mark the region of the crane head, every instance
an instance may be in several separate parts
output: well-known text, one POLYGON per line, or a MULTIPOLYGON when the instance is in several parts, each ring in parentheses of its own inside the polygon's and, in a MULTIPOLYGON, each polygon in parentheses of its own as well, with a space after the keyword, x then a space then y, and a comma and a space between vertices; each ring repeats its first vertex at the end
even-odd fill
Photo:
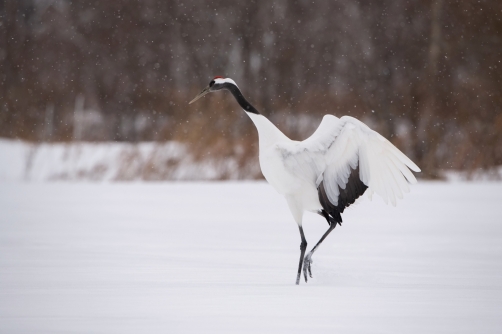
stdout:
POLYGON ((223 89, 228 89, 230 85, 232 85, 237 86, 233 80, 229 78, 224 78, 220 76, 217 76, 212 79, 207 87, 203 90, 192 100, 188 103, 190 104, 196 101, 207 94, 211 92, 217 91, 223 89))

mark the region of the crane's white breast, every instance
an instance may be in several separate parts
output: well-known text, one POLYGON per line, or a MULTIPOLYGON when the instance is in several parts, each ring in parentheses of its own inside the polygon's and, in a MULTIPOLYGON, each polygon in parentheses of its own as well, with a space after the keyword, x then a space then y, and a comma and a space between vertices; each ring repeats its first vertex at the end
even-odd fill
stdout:
POLYGON ((265 178, 274 188, 278 192, 288 198, 294 198, 296 203, 299 205, 301 210, 316 211, 321 209, 321 205, 318 199, 317 189, 314 181, 310 182, 305 179, 299 178, 293 174, 285 167, 283 157, 275 147, 271 147, 260 151, 260 167, 265 178))
POLYGON ((260 166, 263 174, 265 178, 278 192, 282 194, 286 194, 290 192, 295 189, 296 183, 295 176, 293 175, 285 168, 283 158, 275 147, 271 147, 267 149, 260 150, 259 158, 260 162, 260 166))

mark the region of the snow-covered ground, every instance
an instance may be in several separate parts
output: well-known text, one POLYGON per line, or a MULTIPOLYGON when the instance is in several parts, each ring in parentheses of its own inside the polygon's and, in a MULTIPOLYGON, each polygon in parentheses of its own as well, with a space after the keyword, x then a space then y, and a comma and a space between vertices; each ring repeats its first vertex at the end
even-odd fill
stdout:
POLYGON ((243 164, 239 156, 229 157, 224 158, 207 155, 203 158, 196 157, 185 144, 173 141, 160 143, 154 142, 127 143, 111 142, 97 143, 81 142, 59 143, 30 143, 16 140, 0 139, 0 181, 18 182, 23 181, 108 181, 171 180, 203 180, 226 179, 253 179, 261 175, 257 159, 243 164))
MULTIPOLYGON (((294 286, 301 237, 283 199, 265 182, 218 183, 40 184, 0 184, 0 333, 500 333, 502 326, 502 183, 443 183, 421 182, 394 209, 376 198, 371 202, 366 200, 346 210, 343 227, 337 227, 314 256, 313 279, 294 286)), ((321 217, 307 213, 304 224, 310 249, 328 226, 321 217)))

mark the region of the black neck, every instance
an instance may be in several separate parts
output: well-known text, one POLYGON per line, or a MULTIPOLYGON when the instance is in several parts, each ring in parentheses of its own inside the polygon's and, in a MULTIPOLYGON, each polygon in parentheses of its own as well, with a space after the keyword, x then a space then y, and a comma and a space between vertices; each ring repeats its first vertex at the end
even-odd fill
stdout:
POLYGON ((260 114, 243 96, 241 92, 237 86, 233 84, 229 83, 225 84, 225 88, 231 92, 239 104, 246 112, 250 112, 256 114, 260 114))

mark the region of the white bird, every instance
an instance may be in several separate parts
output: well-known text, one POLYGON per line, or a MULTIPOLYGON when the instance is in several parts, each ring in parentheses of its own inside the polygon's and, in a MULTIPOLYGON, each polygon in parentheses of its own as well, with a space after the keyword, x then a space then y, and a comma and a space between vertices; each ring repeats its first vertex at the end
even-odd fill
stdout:
POLYGON ((259 139, 259 159, 262 172, 267 181, 281 194, 285 197, 291 212, 299 228, 301 239, 300 249, 301 251, 296 283, 299 284, 303 265, 304 278, 307 283, 307 272, 312 277, 311 268, 312 256, 322 242, 335 227, 342 222, 341 213, 368 189, 370 199, 374 192, 381 196, 386 203, 390 201, 395 207, 397 198, 402 198, 404 193, 409 191, 408 183, 415 184, 417 180, 410 170, 420 172, 420 168, 385 138, 360 121, 350 116, 336 117, 332 115, 325 115, 317 130, 305 141, 295 141, 288 138, 271 122, 257 111, 243 96, 233 79, 216 76, 208 86, 189 103, 193 103, 208 93, 220 90, 227 90, 231 92, 241 107, 249 116, 257 128, 259 139), (302 226, 303 211, 310 211, 322 215, 328 222, 329 228, 309 253, 305 256, 307 244, 302 226))

